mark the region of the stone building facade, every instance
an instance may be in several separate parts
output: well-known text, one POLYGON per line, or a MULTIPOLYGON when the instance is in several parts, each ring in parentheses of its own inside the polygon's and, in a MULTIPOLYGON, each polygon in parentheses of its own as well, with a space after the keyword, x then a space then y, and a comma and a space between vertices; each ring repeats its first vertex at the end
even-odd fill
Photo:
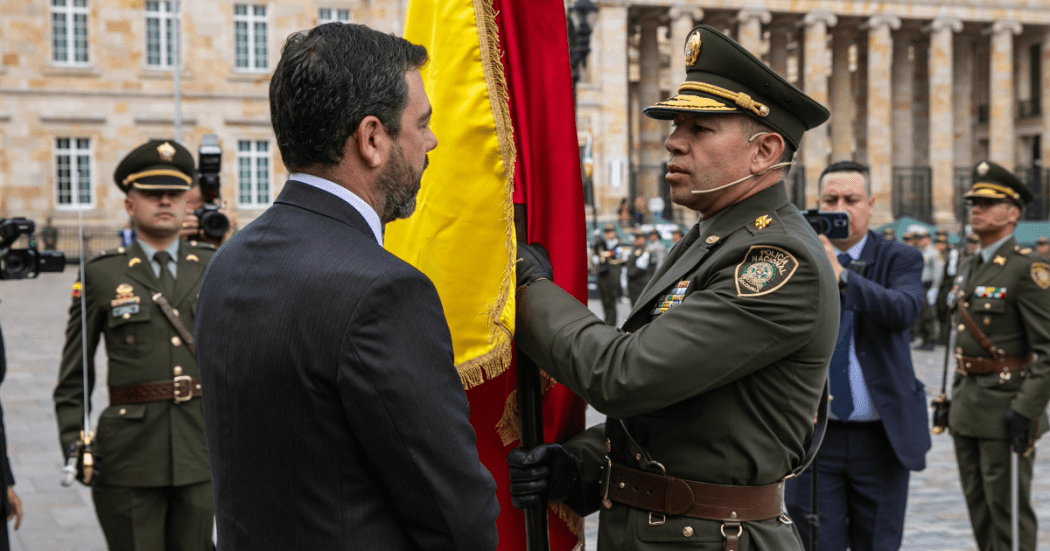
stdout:
MULTIPOLYGON (((959 192, 975 162, 987 158, 1017 170, 1033 187, 1039 200, 1028 215, 1045 219, 1047 207, 1046 169, 1050 164, 1050 105, 1041 99, 1050 87, 1050 0, 890 0, 882 2, 839 0, 593 0, 598 7, 589 57, 577 87, 577 125, 594 207, 599 220, 613 220, 619 203, 662 194, 667 123, 641 117, 641 109, 673 93, 684 79, 684 36, 700 22, 722 29, 832 111, 830 122, 806 134, 788 182, 798 205, 815 205, 818 173, 831 161, 852 159, 871 165, 877 224, 906 214, 953 230, 959 227, 962 212, 959 192)), ((59 228, 76 227, 78 210, 88 226, 119 227, 126 223, 121 193, 112 183, 113 169, 127 151, 148 139, 176 136, 176 95, 183 143, 195 151, 204 134, 216 134, 223 148, 222 197, 243 226, 273 201, 287 175, 274 142, 268 116, 267 85, 286 35, 328 20, 354 21, 400 34, 409 0, 183 0, 177 10, 175 0, 0 0, 0 217, 27 216, 41 224, 50 216, 59 228), (170 53, 177 35, 183 58, 176 78, 170 53)), ((677 210, 675 220, 692 223, 691 214, 677 210)))

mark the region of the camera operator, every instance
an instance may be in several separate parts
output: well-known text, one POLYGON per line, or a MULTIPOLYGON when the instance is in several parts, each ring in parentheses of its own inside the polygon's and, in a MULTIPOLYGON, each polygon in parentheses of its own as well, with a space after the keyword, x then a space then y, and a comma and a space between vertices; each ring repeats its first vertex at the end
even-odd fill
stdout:
MULTIPOLYGON (((874 204, 868 167, 852 162, 836 162, 825 169, 820 178, 820 210, 850 213, 849 237, 832 240, 819 236, 839 282, 841 305, 840 327, 828 374, 832 399, 828 430, 813 466, 817 467, 820 538, 823 549, 900 549, 910 471, 925 468, 925 454, 930 446, 925 399, 920 382, 915 378, 909 346, 909 328, 919 314, 924 300, 921 278, 923 263, 922 255, 913 248, 885 239, 867 228, 874 204)), ((787 483, 785 495, 790 515, 799 520, 810 513, 813 468, 787 483)), ((803 541, 809 544, 809 524, 797 522, 803 541)))
POLYGON ((207 234, 203 229, 197 213, 202 212, 205 201, 199 185, 196 180, 185 194, 186 208, 182 228, 179 233, 181 239, 188 240, 201 240, 216 246, 220 246, 235 233, 235 225, 229 215, 223 210, 211 211, 210 214, 220 214, 228 219, 227 229, 223 235, 217 239, 207 234))
POLYGON ((215 250, 212 245, 179 239, 185 217, 185 195, 195 175, 192 153, 173 140, 153 140, 135 149, 120 162, 114 174, 115 183, 126 195, 124 206, 138 233, 130 246, 106 251, 87 261, 74 289, 57 385, 54 398, 62 451, 69 457, 76 449, 79 435, 91 428, 83 426, 85 386, 89 397, 95 382, 94 357, 98 342, 104 337, 109 363, 107 378, 109 406, 100 414, 96 439, 81 438, 80 443, 93 445, 94 468, 90 483, 96 513, 111 551, 211 550, 214 512, 211 479, 205 438, 200 384, 192 334, 201 279, 215 250))

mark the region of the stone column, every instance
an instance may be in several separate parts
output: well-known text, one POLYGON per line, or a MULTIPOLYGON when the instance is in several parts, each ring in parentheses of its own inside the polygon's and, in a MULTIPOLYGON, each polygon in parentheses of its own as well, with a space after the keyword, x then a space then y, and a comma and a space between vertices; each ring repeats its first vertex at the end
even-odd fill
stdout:
POLYGON ((763 39, 762 24, 769 24, 772 18, 771 13, 763 9, 746 8, 737 13, 736 18, 738 25, 737 39, 738 43, 757 57, 761 57, 761 48, 763 39))
POLYGON ((912 37, 904 33, 899 33, 894 36, 892 59, 892 94, 892 167, 910 167, 914 165, 913 115, 912 111, 914 95, 913 81, 914 75, 914 70, 910 54, 912 43, 912 37))
POLYGON ((831 162, 853 160, 853 127, 855 115, 855 101, 852 88, 852 76, 849 69, 849 52, 851 37, 855 35, 855 29, 837 29, 832 34, 831 100, 829 107, 831 114, 831 162))
POLYGON ((899 17, 890 15, 875 15, 868 20, 868 77, 867 100, 867 149, 871 175, 872 195, 875 199, 874 210, 871 225, 878 225, 892 221, 892 156, 891 127, 892 123, 891 86, 891 69, 894 47, 891 31, 901 28, 901 21, 899 17))
MULTIPOLYGON (((661 22, 662 13, 657 10, 649 10, 640 17, 639 22, 640 31, 638 64, 639 68, 638 100, 643 109, 664 99, 660 86, 660 56, 657 32, 661 22)), ((663 144, 666 137, 667 126, 665 122, 642 116, 639 110, 639 130, 638 139, 640 158, 636 193, 647 200, 658 195, 658 185, 662 172, 662 165, 668 156, 663 144)))
POLYGON ((974 143, 973 130, 976 119, 974 108, 974 91, 976 50, 973 38, 962 34, 958 42, 960 47, 953 49, 954 62, 953 67, 953 101, 954 123, 953 127, 954 137, 954 168, 969 168, 976 164, 973 158, 974 143))
POLYGON ((953 33, 962 31, 962 23, 959 19, 937 18, 930 25, 929 68, 929 163, 932 171, 933 221, 938 225, 957 227, 959 222, 954 207, 954 151, 953 74, 953 33))
POLYGON ((994 22, 991 28, 990 96, 989 119, 989 159, 1003 166, 1009 170, 1013 170, 1015 163, 1015 150, 1014 107, 1015 97, 1013 73, 1013 46, 1014 36, 1020 34, 1022 27, 1020 23, 1010 20, 1003 20, 994 22))
POLYGON ((629 188, 627 167, 629 138, 628 111, 629 88, 628 83, 628 15, 626 6, 601 2, 592 42, 593 51, 589 60, 596 69, 594 90, 578 89, 579 111, 588 110, 594 113, 595 127, 594 155, 595 161, 595 181, 598 216, 605 220, 615 219, 615 210, 621 198, 626 197, 629 188), (598 43, 602 47, 594 48, 598 43))
POLYGON ((769 43, 769 62, 771 68, 780 76, 787 79, 788 63, 788 54, 789 30, 781 24, 773 24, 769 29, 770 34, 769 43))
POLYGON ((855 149, 854 156, 857 161, 863 164, 870 164, 867 146, 868 142, 867 133, 867 101, 869 76, 868 67, 868 41, 859 35, 856 41, 856 67, 853 86, 854 96, 853 100, 856 110, 856 115, 853 125, 853 131, 855 139, 855 149))
POLYGON ((704 14, 702 9, 684 6, 671 7, 668 13, 670 21, 670 81, 673 89, 668 91, 672 94, 677 93, 677 86, 685 80, 685 50, 684 46, 688 36, 693 27, 695 22, 703 19, 704 14))
POLYGON ((930 88, 929 45, 928 41, 919 38, 913 42, 913 65, 914 71, 912 83, 913 89, 912 110, 914 155, 912 160, 914 166, 928 166, 929 160, 929 102, 930 88))
MULTIPOLYGON (((837 24, 837 18, 832 12, 820 10, 807 13, 803 21, 805 28, 804 48, 805 52, 805 64, 803 72, 804 92, 814 100, 826 106, 828 105, 828 78, 829 74, 827 44, 828 28, 837 24)), ((828 133, 828 124, 806 131, 802 146, 802 159, 805 167, 806 197, 804 204, 812 204, 818 195, 819 174, 826 166, 829 152, 828 133)))

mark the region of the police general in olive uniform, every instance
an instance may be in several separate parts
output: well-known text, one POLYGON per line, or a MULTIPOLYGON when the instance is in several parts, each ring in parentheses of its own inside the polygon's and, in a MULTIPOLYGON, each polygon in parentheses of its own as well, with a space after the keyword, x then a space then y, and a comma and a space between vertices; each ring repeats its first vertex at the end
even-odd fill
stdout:
POLYGON ((1019 549, 1032 551, 1036 549, 1037 522, 1029 500, 1034 456, 1034 439, 1048 430, 1046 408, 1050 395, 1050 265, 1030 249, 1018 246, 1012 233, 1025 206, 1034 198, 1028 187, 1006 169, 991 162, 982 162, 973 170, 973 188, 964 196, 972 207, 971 224, 980 241, 982 249, 962 262, 956 282, 954 313, 957 361, 948 424, 953 437, 962 485, 978 547, 983 551, 1011 548, 1011 495, 1010 450, 1019 451, 1019 549))
POLYGON ((126 193, 125 207, 140 232, 131 246, 101 253, 86 262, 83 273, 74 287, 59 376, 54 398, 62 451, 67 452, 82 437, 84 393, 82 347, 86 340, 88 392, 95 386, 94 354, 100 338, 104 337, 108 359, 109 405, 101 414, 93 444, 96 470, 90 483, 96 512, 111 551, 203 550, 212 548, 213 505, 197 365, 191 345, 195 311, 201 280, 215 247, 177 239, 185 217, 184 195, 195 173, 192 154, 173 140, 155 140, 142 145, 122 160, 114 175, 117 186, 126 193))
POLYGON ((670 153, 668 180, 674 202, 701 212, 702 220, 669 252, 620 330, 608 326, 552 283, 542 249, 519 243, 517 344, 545 371, 609 418, 562 445, 550 444, 509 453, 511 493, 517 506, 529 506, 537 496, 564 501, 582 515, 601 509, 598 542, 600 551, 652 549, 802 550, 798 533, 783 506, 783 479, 800 469, 815 434, 814 420, 827 412, 822 397, 838 328, 838 288, 832 268, 817 236, 788 197, 781 173, 806 130, 826 122, 828 112, 726 36, 706 25, 692 30, 686 43, 687 77, 676 96, 646 109, 645 115, 675 123, 665 146, 670 153))

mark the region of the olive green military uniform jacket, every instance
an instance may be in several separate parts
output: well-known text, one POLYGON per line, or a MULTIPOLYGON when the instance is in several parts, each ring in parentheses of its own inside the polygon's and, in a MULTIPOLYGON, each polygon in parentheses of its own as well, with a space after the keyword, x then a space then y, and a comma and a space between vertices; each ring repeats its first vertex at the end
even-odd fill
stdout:
MULTIPOLYGON (((104 336, 108 358, 108 386, 113 387, 173 380, 178 367, 183 375, 199 377, 197 362, 152 297, 159 290, 160 284, 151 267, 150 261, 136 241, 130 247, 102 253, 86 262, 82 277, 83 291, 75 285, 58 381, 54 396, 62 453, 78 439, 83 423, 83 388, 81 308, 85 307, 89 390, 95 387, 94 355, 100 336, 104 336)), ((135 404, 111 405, 102 412, 97 427, 94 447, 99 484, 136 487, 177 486, 210 480, 201 399, 196 398, 182 403, 166 400, 135 404)), ((181 242, 178 250, 175 293, 169 299, 187 330, 193 332, 197 298, 205 268, 215 250, 211 245, 194 242, 181 242)))
MULTIPOLYGON (((585 307, 550 282, 539 281, 522 289, 518 296, 516 340, 521 349, 545 371, 609 417, 607 426, 622 420, 633 438, 674 477, 725 485, 756 486, 777 483, 802 463, 806 439, 811 437, 839 325, 839 293, 832 268, 813 230, 788 200, 783 184, 777 184, 701 222, 672 250, 641 295, 622 331, 604 324, 585 307)), ((601 551, 647 549, 724 549, 720 522, 670 515, 662 525, 650 526, 649 512, 613 502, 611 509, 601 508, 599 544, 601 551)), ((581 485, 567 503, 583 515, 597 509, 606 434, 599 425, 564 444, 580 463, 581 485)), ((744 523, 740 549, 771 550, 802 550, 797 531, 786 517, 744 523)), ((621 440, 613 438, 612 460, 636 469, 644 468, 621 440)))
MULTIPOLYGON (((1021 249, 1012 237, 1000 246, 990 261, 978 265, 979 254, 968 257, 961 263, 956 287, 963 292, 963 299, 954 306, 966 308, 977 325, 994 345, 1007 356, 1024 356, 1035 353, 1035 361, 1023 374, 1013 372, 1007 380, 998 374, 955 376, 952 390, 949 426, 954 433, 967 437, 1005 439, 1009 436, 1004 414, 1011 409, 1032 421, 1039 420, 1038 435, 1048 429, 1046 409, 1050 394, 1050 264, 1029 249, 1021 249)), ((955 311, 956 351, 968 357, 990 358, 991 354, 962 325, 959 314, 955 311)))

